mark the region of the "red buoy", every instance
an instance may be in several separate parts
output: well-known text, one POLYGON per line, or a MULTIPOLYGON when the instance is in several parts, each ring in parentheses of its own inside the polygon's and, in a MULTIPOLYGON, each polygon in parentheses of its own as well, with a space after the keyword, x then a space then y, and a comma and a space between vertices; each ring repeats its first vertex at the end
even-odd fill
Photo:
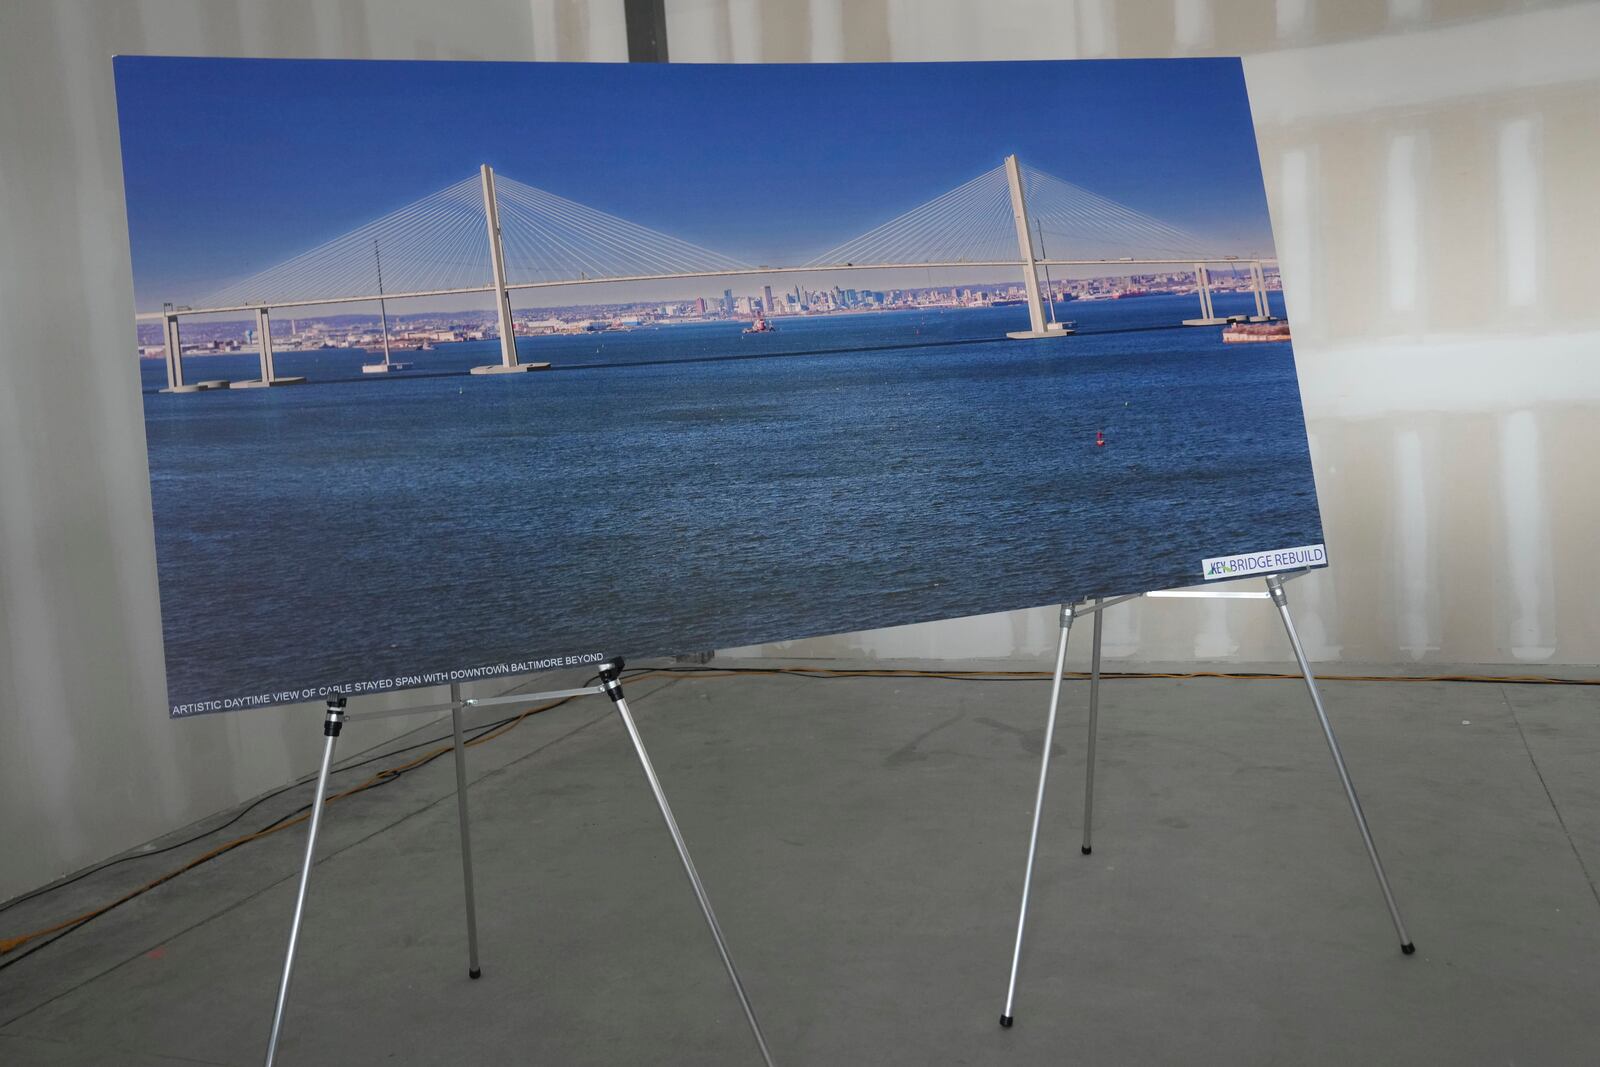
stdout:
POLYGON ((1104 447, 1106 440, 1104 436, 1103 431, 1097 430, 1095 442, 1096 447, 1104 447))

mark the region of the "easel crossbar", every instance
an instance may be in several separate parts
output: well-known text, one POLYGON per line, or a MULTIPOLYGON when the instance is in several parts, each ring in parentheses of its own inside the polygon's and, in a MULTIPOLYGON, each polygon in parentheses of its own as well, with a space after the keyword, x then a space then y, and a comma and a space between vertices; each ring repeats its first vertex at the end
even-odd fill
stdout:
MULTIPOLYGON (((1110 607, 1143 597, 1157 598, 1234 599, 1271 599, 1269 592, 1215 589, 1203 587, 1191 587, 1169 590, 1155 590, 1101 599, 1096 599, 1066 606, 1074 617, 1082 617, 1101 612, 1110 607)), ((1299 569, 1270 576, 1284 584, 1312 573, 1312 569, 1299 569)))
POLYGON ((513 694, 484 698, 469 698, 462 702, 465 707, 484 707, 530 701, 540 701, 601 694, 607 690, 601 685, 583 687, 527 694, 513 694))
POLYGON ((356 721, 448 712, 464 709, 488 707, 519 703, 536 702, 600 694, 604 692, 603 687, 598 685, 570 689, 530 693, 509 694, 500 696, 483 698, 469 698, 457 701, 400 708, 372 710, 348 715, 346 721, 356 721))

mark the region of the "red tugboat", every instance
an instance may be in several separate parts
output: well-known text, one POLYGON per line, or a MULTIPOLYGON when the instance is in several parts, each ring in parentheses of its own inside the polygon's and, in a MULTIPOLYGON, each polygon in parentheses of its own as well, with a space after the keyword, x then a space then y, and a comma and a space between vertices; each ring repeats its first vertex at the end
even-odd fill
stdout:
POLYGON ((762 315, 757 315, 751 325, 742 331, 745 334, 754 334, 761 333, 776 332, 776 328, 762 315))

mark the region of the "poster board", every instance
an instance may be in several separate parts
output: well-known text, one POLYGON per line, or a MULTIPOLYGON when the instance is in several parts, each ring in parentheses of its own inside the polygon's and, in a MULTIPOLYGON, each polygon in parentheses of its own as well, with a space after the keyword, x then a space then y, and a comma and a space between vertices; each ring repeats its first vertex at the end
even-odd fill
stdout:
POLYGON ((723 66, 117 58, 116 71, 169 699, 175 716, 491 677, 624 655, 678 653, 973 615, 1327 563, 1292 352, 1242 68, 1235 59, 949 64, 723 66))

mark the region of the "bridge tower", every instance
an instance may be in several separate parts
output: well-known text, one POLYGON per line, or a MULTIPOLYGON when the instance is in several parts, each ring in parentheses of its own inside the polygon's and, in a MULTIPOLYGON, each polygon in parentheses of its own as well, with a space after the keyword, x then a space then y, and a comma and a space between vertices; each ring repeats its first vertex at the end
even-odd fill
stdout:
POLYGON ((1036 253, 1017 156, 1013 154, 1006 157, 1005 166, 1018 242, 1020 260, 1023 267, 1030 321, 1030 330, 1010 332, 1006 336, 1015 339, 1028 339, 1063 336, 1074 332, 1063 324, 1046 322, 1038 274, 1038 257, 1036 253))
POLYGON ((500 364, 475 367, 470 370, 474 375, 510 373, 549 368, 547 364, 521 364, 518 359, 509 293, 507 287, 503 246, 493 170, 486 162, 480 168, 499 332, 502 360, 500 364))

